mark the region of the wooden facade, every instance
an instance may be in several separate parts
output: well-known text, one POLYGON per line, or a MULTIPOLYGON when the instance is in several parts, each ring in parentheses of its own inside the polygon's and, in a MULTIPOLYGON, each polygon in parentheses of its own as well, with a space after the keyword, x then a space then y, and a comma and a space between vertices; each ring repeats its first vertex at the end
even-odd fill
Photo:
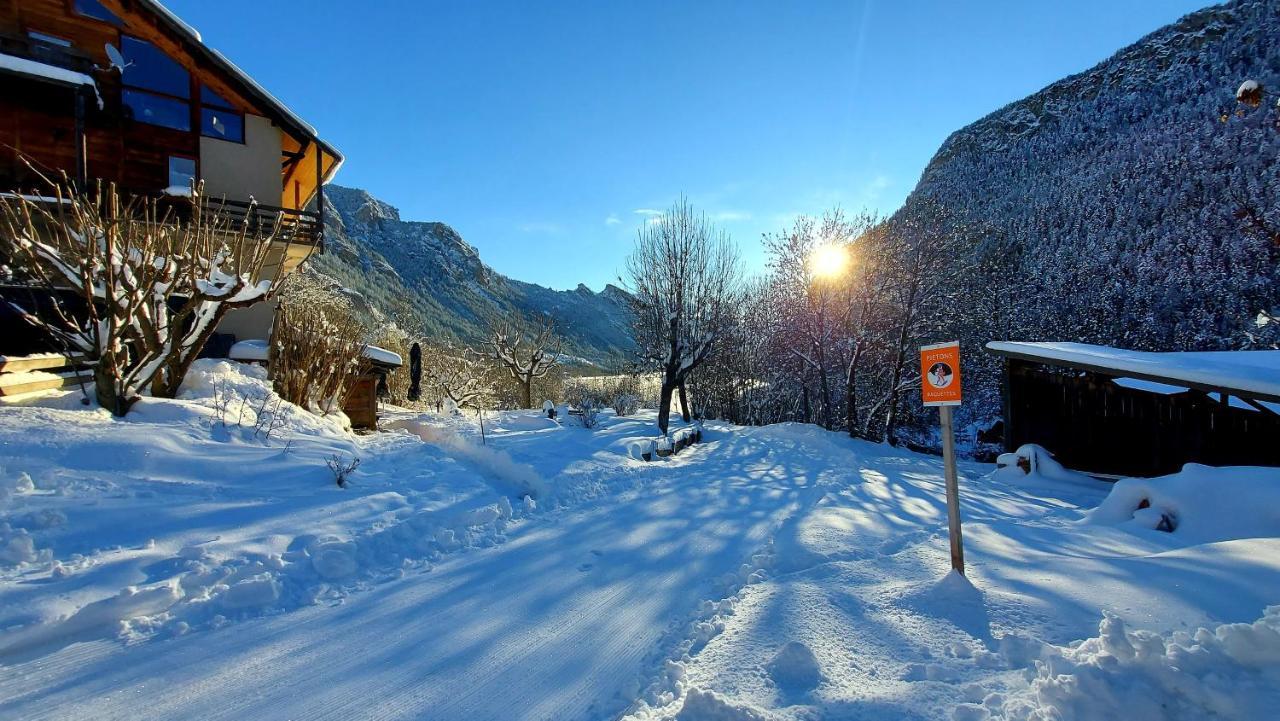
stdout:
POLYGON ((224 168, 247 164, 245 153, 268 153, 270 157, 247 157, 279 178, 271 178, 271 195, 238 186, 234 177, 227 179, 219 195, 232 202, 248 200, 249 194, 270 211, 284 210, 317 238, 323 224, 305 210, 340 164, 341 154, 319 139, 312 129, 201 41, 193 31, 152 0, 23 0, 0 3, 0 54, 82 73, 91 78, 96 88, 76 87, 11 70, 0 72, 0 191, 39 191, 41 181, 27 164, 55 176, 64 171, 75 180, 105 179, 132 193, 158 195, 170 186, 172 158, 192 161, 198 179, 215 171, 209 155, 225 151, 233 160, 221 163, 224 168), (126 86, 137 68, 113 66, 109 47, 117 50, 131 46, 157 51, 186 71, 186 87, 171 88, 172 96, 126 86), (239 124, 239 145, 243 145, 250 125, 279 135, 251 151, 230 145, 238 142, 201 135, 207 112, 239 124), (137 118, 125 96, 147 95, 189 114, 184 130, 137 118))
POLYGON ((1280 466, 1280 419, 1275 405, 1229 389, 1186 388, 1185 380, 1153 378, 1149 380, 1176 386, 1172 392, 1156 392, 1119 385, 1114 380, 1133 375, 1006 356, 1003 392, 1005 447, 1009 451, 1032 442, 1046 448, 1067 467, 1097 474, 1148 477, 1174 473, 1190 462, 1219 466, 1234 465, 1280 466), (1232 396, 1251 399, 1238 405, 1230 402, 1232 396))

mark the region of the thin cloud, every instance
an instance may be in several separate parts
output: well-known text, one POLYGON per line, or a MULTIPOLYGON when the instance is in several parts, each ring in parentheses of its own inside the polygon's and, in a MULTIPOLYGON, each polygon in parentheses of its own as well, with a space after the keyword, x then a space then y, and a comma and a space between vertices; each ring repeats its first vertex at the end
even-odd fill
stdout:
POLYGON ((648 208, 640 208, 632 211, 634 214, 651 217, 663 216, 664 212, 659 210, 648 208))
POLYGON ((612 226, 621 224, 621 220, 616 213, 612 213, 604 219, 604 224, 608 226, 612 226))

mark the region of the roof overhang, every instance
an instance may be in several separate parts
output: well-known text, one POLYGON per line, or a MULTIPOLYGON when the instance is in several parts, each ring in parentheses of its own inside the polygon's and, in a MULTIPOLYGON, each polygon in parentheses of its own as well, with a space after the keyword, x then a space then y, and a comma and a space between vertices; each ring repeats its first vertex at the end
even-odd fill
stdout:
POLYGON ((0 73, 10 74, 74 89, 88 88, 96 90, 96 82, 89 76, 83 73, 21 57, 0 53, 0 73))
POLYGON ((1208 393, 1221 393, 1247 399, 1280 403, 1280 351, 1144 352, 1079 343, 1054 343, 993 341, 986 344, 986 350, 995 355, 1026 362, 1068 368, 1116 378, 1130 378, 1169 385, 1183 386, 1208 393))

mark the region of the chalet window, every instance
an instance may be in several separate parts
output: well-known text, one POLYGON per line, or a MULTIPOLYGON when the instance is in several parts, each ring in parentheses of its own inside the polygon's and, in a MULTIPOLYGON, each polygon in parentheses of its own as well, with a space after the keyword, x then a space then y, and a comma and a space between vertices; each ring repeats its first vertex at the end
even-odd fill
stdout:
POLYGON ((202 118, 202 135, 216 139, 240 143, 244 143, 244 119, 241 114, 231 111, 225 111, 204 106, 201 110, 202 118))
POLYGON ((118 26, 122 25, 121 19, 96 0, 74 0, 73 6, 76 12, 81 15, 110 23, 118 26))
POLYGON ((124 104, 134 120, 180 131, 190 131, 192 119, 189 100, 191 93, 190 75, 184 68, 147 41, 122 35, 122 52, 127 63, 122 73, 124 104))
POLYGON ((124 104, 132 118, 137 121, 181 131, 191 131, 190 105, 184 101, 147 92, 126 88, 123 92, 124 104))
POLYGON ((202 85, 200 97, 202 106, 201 111, 201 133, 206 137, 240 143, 244 143, 244 116, 227 101, 207 86, 202 85))
POLYGON ((190 97, 190 75, 183 67, 149 42, 128 36, 122 36, 122 50, 127 66, 122 73, 124 85, 186 99, 190 97))
POLYGON ((192 158, 177 156, 169 156, 168 161, 169 190, 180 193, 189 189, 196 176, 196 161, 192 158))

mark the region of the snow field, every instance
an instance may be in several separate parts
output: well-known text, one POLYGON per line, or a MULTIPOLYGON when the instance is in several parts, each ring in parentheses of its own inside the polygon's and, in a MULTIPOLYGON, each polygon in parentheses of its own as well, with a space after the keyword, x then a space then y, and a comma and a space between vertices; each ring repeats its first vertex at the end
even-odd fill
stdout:
POLYGON ((495 492, 515 465, 469 463, 436 453, 435 464, 453 472, 454 482, 414 492, 395 456, 422 451, 422 444, 405 436, 379 435, 363 445, 344 430, 344 419, 319 418, 287 404, 274 404, 261 368, 218 361, 199 361, 178 401, 145 400, 122 422, 58 396, 0 416, 0 428, 12 440, 32 416, 48 424, 49 433, 34 451, 0 460, 9 469, 20 463, 34 472, 0 473, 0 629, 0 663, 31 656, 81 640, 114 636, 135 642, 158 634, 173 636, 311 604, 340 602, 352 591, 413 568, 427 568, 448 552, 500 543, 508 524, 537 507, 495 492), (330 455, 359 456, 372 451, 387 452, 392 463, 375 474, 358 471, 350 493, 336 489, 322 459, 330 455), (275 440, 263 440, 259 414, 279 414, 275 440), (43 593, 23 592, 20 581, 44 578, 52 585, 43 593), (206 525, 188 523, 191 518, 210 520, 206 525))
POLYGON ((271 403, 260 369, 202 361, 181 400, 144 401, 123 421, 81 406, 73 394, 50 394, 0 412, 0 718, 601 719, 887 719, 1258 718, 1275 704, 1280 631, 1280 528, 1270 510, 1270 471, 1190 467, 1170 478, 1108 484, 1062 470, 1040 449, 1024 449, 1035 472, 963 463, 961 484, 968 576, 949 573, 940 461, 792 423, 753 429, 709 423, 702 443, 647 463, 634 452, 653 437, 651 412, 621 419, 606 410, 594 430, 523 411, 486 416, 484 441, 474 417, 389 411, 384 433, 353 437, 342 423, 271 403), (323 460, 333 455, 363 459, 347 490, 337 488, 323 460), (1145 511, 1154 508, 1179 518, 1173 532, 1154 530, 1145 511))

